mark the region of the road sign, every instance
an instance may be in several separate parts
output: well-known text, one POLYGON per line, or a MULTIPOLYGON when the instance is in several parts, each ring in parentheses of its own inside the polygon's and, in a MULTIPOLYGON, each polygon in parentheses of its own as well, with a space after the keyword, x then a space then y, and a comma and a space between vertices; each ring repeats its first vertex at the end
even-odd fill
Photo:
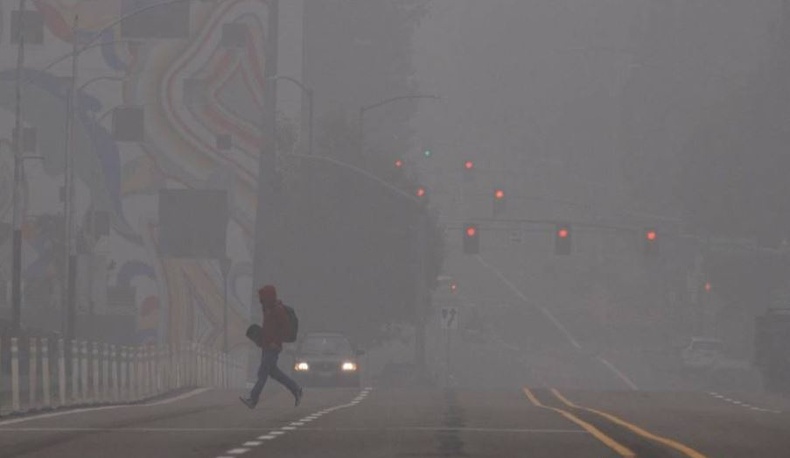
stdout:
POLYGON ((442 329, 448 329, 457 330, 459 326, 458 322, 459 318, 459 311, 457 307, 451 306, 445 306, 441 308, 440 314, 440 318, 442 329))
POLYGON ((511 243, 521 243, 523 242, 522 233, 519 229, 518 231, 511 231, 509 235, 509 239, 511 243))

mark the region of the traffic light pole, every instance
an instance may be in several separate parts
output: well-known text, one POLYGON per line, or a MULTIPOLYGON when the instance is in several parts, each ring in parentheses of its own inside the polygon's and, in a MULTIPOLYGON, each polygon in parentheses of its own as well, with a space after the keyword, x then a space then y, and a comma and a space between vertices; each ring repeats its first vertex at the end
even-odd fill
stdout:
POLYGON ((19 7, 18 44, 18 50, 16 72, 15 134, 12 138, 14 159, 13 163, 14 169, 13 180, 12 249, 12 273, 11 286, 13 335, 19 335, 21 328, 21 247, 22 243, 21 230, 21 216, 20 190, 22 159, 22 150, 21 101, 22 71, 24 63, 24 30, 25 0, 19 0, 19 7))
POLYGON ((420 381, 427 379, 426 350, 426 322, 428 306, 427 261, 427 244, 429 225, 427 212, 424 208, 420 213, 417 229, 416 255, 418 260, 416 272, 417 278, 416 284, 415 311, 416 324, 415 329, 415 363, 417 370, 417 374, 420 381))
MULTIPOLYGON (((276 225, 278 204, 277 175, 276 164, 277 146, 276 133, 277 87, 279 32, 279 0, 269 0, 265 2, 267 9, 267 29, 264 39, 265 66, 264 109, 262 120, 263 137, 258 167, 258 184, 254 239, 252 304, 257 302, 257 289, 265 282, 273 282, 276 271, 276 225)), ((257 307, 253 307, 253 319, 258 318, 257 307)))
POLYGON ((66 138, 64 148, 64 182, 63 203, 64 225, 64 244, 63 309, 64 319, 62 323, 64 339, 69 343, 75 338, 76 306, 75 302, 76 270, 76 256, 74 251, 72 223, 73 187, 73 152, 74 130, 74 116, 76 100, 76 87, 79 53, 76 36, 76 32, 78 25, 78 16, 75 16, 72 28, 72 69, 67 101, 66 118, 66 138))
POLYGON ((223 323, 222 344, 223 352, 227 354, 229 350, 228 331, 228 312, 229 314, 228 305, 228 278, 232 261, 231 259, 226 256, 219 260, 219 264, 223 283, 223 310, 222 317, 223 323))

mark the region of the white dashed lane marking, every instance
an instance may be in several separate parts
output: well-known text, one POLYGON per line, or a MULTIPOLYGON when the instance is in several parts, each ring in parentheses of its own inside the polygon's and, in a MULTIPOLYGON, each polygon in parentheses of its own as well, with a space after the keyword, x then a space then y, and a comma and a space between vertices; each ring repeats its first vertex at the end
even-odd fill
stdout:
POLYGON ((726 402, 733 405, 749 409, 755 411, 763 412, 768 413, 779 414, 783 411, 773 410, 751 405, 747 403, 737 400, 735 400, 715 392, 709 392, 708 394, 718 399, 726 402))
MULTIPOLYGON (((563 334, 573 347, 580 351, 583 349, 582 345, 578 342, 568 329, 545 307, 535 306, 520 289, 515 286, 503 273, 485 260, 480 255, 476 255, 478 262, 490 271, 518 297, 523 303, 533 306, 547 318, 561 334, 563 334)), ((638 386, 628 377, 612 363, 599 355, 596 359, 613 373, 619 379, 632 390, 638 391, 638 386)))
POLYGON ((216 458, 232 458, 236 456, 242 455, 254 448, 262 445, 264 441, 269 441, 274 440, 290 431, 295 431, 306 424, 319 418, 322 416, 335 411, 345 409, 356 406, 366 398, 372 390, 372 388, 366 388, 350 402, 346 404, 339 405, 316 412, 300 420, 292 422, 287 426, 282 427, 278 430, 270 431, 268 434, 259 436, 253 441, 248 441, 243 444, 243 448, 236 448, 226 451, 224 455, 221 455, 216 458))

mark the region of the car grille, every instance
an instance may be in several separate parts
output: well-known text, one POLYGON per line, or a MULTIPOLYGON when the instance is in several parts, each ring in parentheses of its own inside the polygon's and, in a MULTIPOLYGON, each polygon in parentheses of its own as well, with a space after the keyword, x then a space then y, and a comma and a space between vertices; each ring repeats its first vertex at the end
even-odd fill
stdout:
POLYGON ((336 371, 340 369, 340 364, 332 362, 315 362, 310 365, 313 369, 320 371, 336 371))

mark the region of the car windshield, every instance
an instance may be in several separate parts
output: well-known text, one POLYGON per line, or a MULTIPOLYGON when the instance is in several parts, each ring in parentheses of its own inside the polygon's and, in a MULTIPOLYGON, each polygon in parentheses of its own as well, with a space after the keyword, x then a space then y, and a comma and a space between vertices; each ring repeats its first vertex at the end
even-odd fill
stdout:
POLYGON ((301 352, 306 354, 321 355, 336 355, 351 354, 351 347, 349 343, 345 338, 338 336, 309 336, 304 342, 301 347, 301 352))

